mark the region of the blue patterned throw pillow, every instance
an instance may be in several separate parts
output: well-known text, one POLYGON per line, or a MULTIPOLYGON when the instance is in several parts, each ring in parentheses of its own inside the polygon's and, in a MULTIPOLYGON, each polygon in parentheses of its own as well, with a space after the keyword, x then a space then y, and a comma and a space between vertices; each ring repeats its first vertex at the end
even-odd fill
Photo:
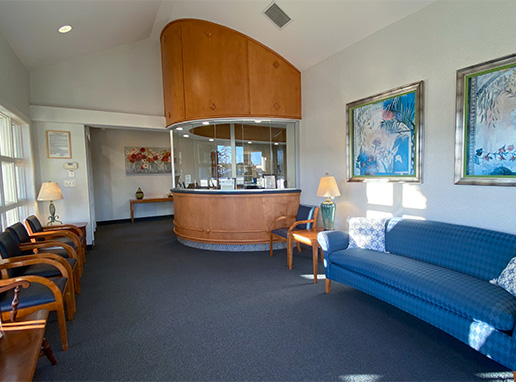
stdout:
POLYGON ((385 252, 385 222, 389 219, 383 218, 376 218, 354 217, 348 219, 349 225, 349 248, 359 248, 368 249, 385 252))
POLYGON ((513 257, 510 261, 506 267, 499 276, 497 280, 497 285, 503 288, 516 297, 516 257, 513 257))

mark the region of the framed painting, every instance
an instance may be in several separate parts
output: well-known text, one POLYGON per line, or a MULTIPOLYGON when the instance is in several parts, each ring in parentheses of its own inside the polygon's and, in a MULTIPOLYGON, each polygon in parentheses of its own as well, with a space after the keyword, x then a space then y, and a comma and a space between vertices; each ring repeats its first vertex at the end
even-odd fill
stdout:
POLYGON ((484 185, 516 186, 516 54, 515 54, 465 68, 457 71, 456 126, 456 141, 455 184, 484 185))
POLYGON ((348 182, 380 181, 397 182, 421 182, 421 147, 423 126, 423 80, 347 104, 348 150, 348 182))
POLYGON ((171 173, 171 154, 170 149, 166 148, 146 147, 124 147, 125 161, 125 167, 127 175, 137 174, 141 175, 152 174, 160 174, 171 173))

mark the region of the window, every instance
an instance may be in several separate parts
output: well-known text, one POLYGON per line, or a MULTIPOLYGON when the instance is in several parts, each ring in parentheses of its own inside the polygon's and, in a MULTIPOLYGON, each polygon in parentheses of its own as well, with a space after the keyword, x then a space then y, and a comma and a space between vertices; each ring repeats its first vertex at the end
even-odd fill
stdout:
POLYGON ((27 195, 27 178, 28 164, 26 152, 24 149, 24 138, 28 138, 28 126, 25 126, 19 121, 5 113, 0 112, 0 227, 2 231, 8 226, 24 219, 28 214, 28 207, 29 203, 27 195))

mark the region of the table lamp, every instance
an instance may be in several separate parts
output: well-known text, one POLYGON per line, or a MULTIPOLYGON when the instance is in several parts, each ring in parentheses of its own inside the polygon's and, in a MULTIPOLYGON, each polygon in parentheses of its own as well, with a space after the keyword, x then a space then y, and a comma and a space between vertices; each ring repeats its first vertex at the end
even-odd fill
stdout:
POLYGON ((320 196, 328 198, 320 205, 324 229, 327 230, 333 230, 334 226, 336 206, 334 202, 330 198, 341 195, 337 185, 335 178, 327 173, 326 172, 325 176, 321 177, 317 193, 317 196, 320 196))
POLYGON ((58 200, 64 199, 61 191, 57 183, 48 181, 50 182, 44 182, 41 187, 39 194, 37 198, 38 201, 50 201, 49 210, 50 215, 48 219, 49 220, 48 225, 52 225, 53 223, 57 222, 62 224, 62 222, 58 220, 59 216, 55 214, 56 210, 53 201, 58 200))

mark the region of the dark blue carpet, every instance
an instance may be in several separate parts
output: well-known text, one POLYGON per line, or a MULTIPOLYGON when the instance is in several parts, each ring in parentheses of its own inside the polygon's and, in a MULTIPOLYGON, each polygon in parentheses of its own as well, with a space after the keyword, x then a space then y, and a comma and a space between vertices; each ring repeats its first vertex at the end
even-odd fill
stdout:
POLYGON ((271 259, 267 252, 239 253, 212 252, 188 248, 178 243, 172 231, 172 218, 99 226, 96 235, 96 246, 89 251, 82 281, 83 293, 77 297, 77 313, 74 321, 68 323, 69 351, 61 351, 57 322, 53 313, 47 328, 47 336, 59 365, 52 367, 45 358, 39 359, 34 380, 79 381, 339 381, 347 382, 383 381, 499 381, 512 376, 506 369, 437 329, 391 306, 353 289, 334 283, 331 295, 324 294, 324 279, 316 285, 302 275, 312 274, 311 250, 306 247, 300 255, 295 251, 293 271, 286 268, 286 250, 278 250, 271 259))

